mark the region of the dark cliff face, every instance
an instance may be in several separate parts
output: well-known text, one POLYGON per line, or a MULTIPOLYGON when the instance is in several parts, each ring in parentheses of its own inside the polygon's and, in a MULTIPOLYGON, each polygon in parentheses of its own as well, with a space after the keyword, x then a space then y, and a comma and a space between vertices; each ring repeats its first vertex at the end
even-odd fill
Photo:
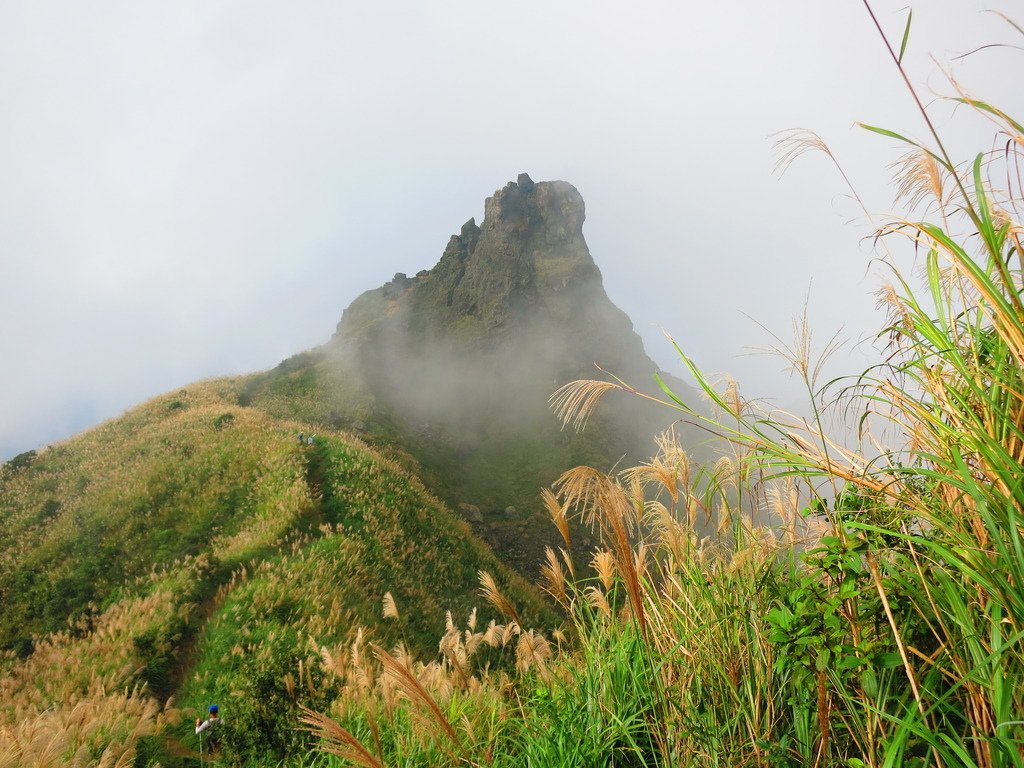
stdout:
POLYGON ((543 182, 536 185, 523 174, 519 183, 511 182, 486 201, 483 228, 478 228, 472 220, 465 225, 459 235, 453 236, 441 260, 431 273, 433 278, 424 292, 443 309, 446 319, 455 320, 467 316, 479 317, 484 328, 492 329, 536 311, 556 311, 564 306, 564 302, 544 300, 570 284, 578 286, 600 282, 600 276, 583 240, 584 202, 576 189, 565 182, 543 182))
MULTIPOLYGON (((534 183, 524 173, 517 182, 511 182, 486 200, 483 227, 478 227, 473 219, 464 224, 460 233, 452 236, 438 264, 413 278, 397 275, 391 283, 356 300, 338 327, 338 337, 357 331, 359 326, 349 321, 349 315, 361 315, 359 304, 374 301, 377 294, 415 304, 430 316, 432 330, 443 336, 450 326, 471 318, 481 331, 493 331, 511 320, 519 319, 543 308, 543 297, 569 285, 600 284, 600 276, 583 240, 584 202, 575 188, 563 181, 534 183)), ((558 310, 559 301, 546 308, 558 310)))
POLYGON ((543 385, 545 398, 554 388, 574 378, 594 376, 594 362, 627 377, 639 375, 646 380, 655 369, 626 315, 611 303, 604 290, 601 275, 590 254, 582 232, 585 215, 584 200, 573 186, 563 181, 534 183, 523 173, 517 182, 511 182, 487 199, 482 228, 471 219, 450 240, 438 264, 412 278, 397 274, 392 282, 358 298, 344 314, 332 344, 357 356, 369 368, 381 367, 370 357, 389 356, 388 365, 411 374, 416 367, 435 368, 430 360, 473 359, 474 374, 505 373, 511 391, 543 385))

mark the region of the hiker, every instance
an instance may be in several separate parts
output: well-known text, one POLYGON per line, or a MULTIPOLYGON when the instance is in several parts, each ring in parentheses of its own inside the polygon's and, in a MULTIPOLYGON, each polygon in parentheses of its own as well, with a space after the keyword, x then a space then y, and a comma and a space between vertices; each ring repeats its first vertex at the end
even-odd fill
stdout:
POLYGON ((195 733, 199 734, 216 728, 220 721, 218 714, 219 710, 218 705, 214 704, 209 706, 209 716, 206 720, 198 719, 196 721, 195 733))
POLYGON ((218 741, 218 733, 220 721, 218 714, 219 709, 217 705, 213 704, 208 708, 209 715, 206 720, 196 719, 195 732, 200 738, 200 753, 202 756, 203 748, 203 734, 207 733, 207 748, 211 753, 216 749, 218 741))
POLYGON ((307 437, 307 444, 309 445, 313 445, 314 443, 314 437, 315 436, 311 435, 307 437))
POLYGON ((305 438, 304 433, 299 432, 298 437, 298 441, 300 445, 304 445, 306 441, 305 442, 305 438))

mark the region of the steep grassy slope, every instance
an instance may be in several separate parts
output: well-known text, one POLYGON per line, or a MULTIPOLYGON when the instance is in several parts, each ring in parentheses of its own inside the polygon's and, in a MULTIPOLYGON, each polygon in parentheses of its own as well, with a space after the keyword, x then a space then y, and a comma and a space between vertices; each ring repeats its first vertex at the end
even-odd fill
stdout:
MULTIPOLYGON (((543 621, 545 610, 535 594, 413 477, 357 440, 337 433, 320 434, 314 446, 299 445, 295 435, 309 425, 275 420, 259 409, 237 406, 238 381, 205 382, 156 399, 77 438, 5 467, 0 478, 0 657, 0 765, 61 764, 80 752, 93 760, 139 750, 139 764, 164 749, 164 737, 178 720, 177 709, 162 711, 168 697, 176 694, 188 717, 215 697, 240 726, 225 733, 225 748, 252 757, 282 754, 295 743, 288 714, 300 702, 324 704, 332 694, 302 680, 321 644, 342 643, 363 626, 386 644, 401 641, 422 654, 435 652, 447 611, 468 612, 474 600, 479 570, 493 571, 533 621, 543 621), (412 618, 382 626, 381 599, 389 590, 398 604, 418 607, 412 618)), ((176 751, 189 754, 188 740, 176 751)))
POLYGON ((4 606, 0 622, 0 645, 25 649, 28 636, 60 630, 68 616, 80 614, 91 605, 103 609, 124 592, 123 584, 185 556, 204 554, 229 568, 271 544, 314 507, 305 479, 305 461, 287 431, 255 412, 227 406, 212 383, 161 397, 58 447, 46 451, 26 468, 4 474, 0 489, 0 598, 4 606))
MULTIPOLYGON (((227 593, 203 631, 196 671, 183 690, 181 701, 197 708, 214 699, 235 713, 225 738, 232 751, 253 763, 268 754, 283 755, 296 750, 306 737, 279 726, 294 716, 294 702, 328 703, 335 693, 324 681, 320 660, 324 650, 345 643, 355 627, 374 627, 373 640, 387 648, 398 643, 426 658, 436 655, 438 639, 444 634, 446 610, 464 617, 479 603, 476 587, 479 570, 495 570, 495 556, 475 539, 464 522, 456 520, 397 467, 353 445, 327 438, 316 447, 315 473, 322 473, 324 529, 319 537, 295 543, 287 554, 264 561, 249 578, 242 578, 227 593), (397 620, 381 624, 381 596, 390 592, 401 613, 397 620)), ((547 614, 519 578, 503 572, 501 580, 520 605, 525 624, 544 623, 547 614)))

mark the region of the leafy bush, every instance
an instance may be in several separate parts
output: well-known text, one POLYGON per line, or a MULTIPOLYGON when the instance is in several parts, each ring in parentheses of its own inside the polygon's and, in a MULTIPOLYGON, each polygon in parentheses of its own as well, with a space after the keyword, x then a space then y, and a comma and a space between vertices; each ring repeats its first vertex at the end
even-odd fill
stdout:
POLYGON ((36 450, 31 450, 18 454, 8 461, 3 465, 6 470, 13 472, 27 468, 36 460, 38 454, 36 450))
POLYGON ((233 412, 225 412, 217 417, 214 421, 214 425, 215 429, 220 430, 230 426, 234 422, 235 416, 233 412))

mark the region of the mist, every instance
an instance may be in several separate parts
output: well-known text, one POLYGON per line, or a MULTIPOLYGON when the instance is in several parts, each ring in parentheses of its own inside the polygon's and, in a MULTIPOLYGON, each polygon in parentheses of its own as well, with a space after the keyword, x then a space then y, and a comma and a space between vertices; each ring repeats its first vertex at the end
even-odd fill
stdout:
MULTIPOLYGON (((431 265, 457 222, 481 214, 480 198, 524 169, 536 179, 565 179, 579 187, 588 203, 587 238, 612 300, 629 315, 658 365, 681 371, 660 331, 668 328, 708 370, 736 373, 750 393, 787 402, 800 396, 779 362, 742 353, 767 341, 751 318, 784 333, 810 285, 812 321, 823 337, 842 326, 856 343, 881 326, 871 295, 878 282, 866 223, 828 162, 807 158, 778 179, 769 134, 797 124, 817 129, 832 147, 873 211, 889 210, 887 162, 896 156, 891 143, 851 127, 859 119, 922 136, 924 127, 860 5, 805 1, 774 8, 759 3, 699 4, 524 3, 508 8, 464 2, 390 6, 308 2, 288 5, 184 2, 160 8, 113 2, 4 5, 0 10, 0 169, 0 319, 4 324, 0 458, 61 439, 150 397, 199 378, 267 369, 296 352, 326 342, 341 310, 368 288, 431 265)), ((1010 78, 997 77, 1015 52, 992 48, 960 60, 956 55, 1007 38, 1005 25, 980 2, 945 0, 917 7, 906 63, 926 93, 949 91, 934 58, 979 94, 1014 111, 1022 98, 1010 78)), ((876 10, 892 36, 903 31, 903 3, 878 2, 876 10)), ((841 370, 862 369, 876 354, 869 344, 835 361, 841 370)), ((977 133, 955 128, 948 140, 953 152, 974 151, 977 133)), ((952 111, 939 109, 934 119, 945 130, 952 111)))

